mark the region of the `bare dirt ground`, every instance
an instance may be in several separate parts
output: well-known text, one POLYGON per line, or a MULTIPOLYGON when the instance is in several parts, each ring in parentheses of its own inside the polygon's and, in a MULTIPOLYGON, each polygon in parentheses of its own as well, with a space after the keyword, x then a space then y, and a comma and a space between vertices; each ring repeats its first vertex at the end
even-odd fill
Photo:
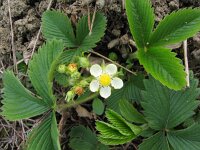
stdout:
MULTIPOLYGON (((18 64, 20 79, 24 80, 25 86, 29 87, 30 86, 29 82, 26 82, 26 76, 27 62, 32 55, 42 43, 43 39, 41 35, 37 37, 40 27, 40 21, 42 13, 50 6, 50 0, 45 0, 41 1, 37 0, 0 0, 0 101, 2 98, 2 73, 7 68, 13 68, 14 63, 18 64), (13 50, 16 57, 16 63, 13 59, 13 50), (11 22, 12 24, 12 31, 11 28, 11 22)), ((102 54, 107 55, 108 52, 113 51, 117 53, 122 59, 126 59, 128 54, 127 50, 129 38, 131 40, 131 35, 129 30, 122 0, 100 0, 100 1, 105 1, 105 4, 99 3, 98 10, 104 12, 108 20, 107 30, 105 36, 95 50, 103 50, 102 54)), ((0 116, 0 150, 15 149, 19 149, 25 140, 27 134, 30 130, 33 124, 37 122, 37 118, 18 122, 9 122, 0 116)), ((90 1, 91 10, 94 8, 95 0, 61 0, 51 2, 51 9, 59 9, 66 13, 71 19, 75 23, 80 16, 87 14, 87 7, 86 2, 90 1)), ((165 16, 171 12, 186 7, 200 7, 200 0, 152 0, 152 3, 155 10, 157 24, 165 16)), ((196 77, 200 78, 200 33, 188 40, 189 62, 190 69, 194 71, 196 77)), ((75 124, 82 122, 86 122, 90 124, 88 120, 75 117, 77 118, 73 121, 69 117, 68 128, 75 124)), ((173 48, 178 52, 180 57, 183 58, 182 45, 179 45, 173 48)), ((63 142, 63 149, 67 149, 66 144, 67 137, 66 132, 68 132, 66 127, 65 133, 63 135, 65 142, 63 142)), ((119 147, 119 149, 124 149, 123 147, 119 147)))

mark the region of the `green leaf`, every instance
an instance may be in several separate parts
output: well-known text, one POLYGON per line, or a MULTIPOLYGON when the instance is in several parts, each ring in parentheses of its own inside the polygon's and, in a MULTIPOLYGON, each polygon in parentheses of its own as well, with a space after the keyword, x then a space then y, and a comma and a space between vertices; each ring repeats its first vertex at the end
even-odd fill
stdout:
POLYGON ((92 105, 93 111, 98 115, 102 115, 104 111, 105 107, 104 103, 99 99, 97 98, 93 100, 92 105))
POLYGON ((96 128, 100 133, 101 135, 100 136, 105 138, 116 139, 122 139, 126 138, 127 135, 122 132, 122 131, 117 129, 115 126, 105 122, 101 121, 97 121, 96 124, 96 128))
POLYGON ((90 129, 85 127, 81 125, 79 126, 73 127, 70 132, 69 135, 70 135, 70 139, 69 146, 74 150, 108 150, 108 147, 104 145, 99 142, 98 141, 96 136, 90 129))
POLYGON ((106 145, 116 145, 123 144, 129 142, 138 136, 142 131, 142 129, 138 126, 131 124, 124 119, 118 114, 115 112, 111 110, 107 110, 106 113, 106 117, 109 119, 107 120, 111 123, 106 123, 101 121, 97 121, 96 124, 96 128, 100 133, 100 135, 98 137, 99 141, 100 141, 106 145))
POLYGON ((151 4, 149 0, 126 0, 126 12, 128 19, 129 24, 131 32, 136 42, 138 48, 142 48, 146 47, 148 41, 154 25, 154 15, 152 7, 151 9, 151 4))
POLYGON ((100 135, 98 137, 99 141, 106 145, 117 145, 126 143, 132 141, 135 137, 136 139, 136 135, 134 134, 124 135, 122 131, 121 133, 121 130, 117 129, 116 127, 112 125, 101 121, 97 121, 96 124, 96 128, 100 133, 100 135))
POLYGON ((26 89, 14 75, 13 72, 7 71, 5 71, 3 75, 3 84, 4 82, 3 97, 2 104, 3 104, 2 108, 1 108, 3 112, 2 111, 1 115, 5 116, 6 119, 10 120, 14 120, 25 119, 39 115, 49 110, 50 108, 47 106, 46 106, 45 102, 41 99, 34 97, 31 92, 26 89))
POLYGON ((139 150, 170 150, 170 148, 166 137, 164 132, 158 132, 158 133, 151 137, 143 141, 143 143, 139 145, 139 150))
POLYGON ((190 37, 191 37, 199 31, 200 31, 200 9, 194 9, 190 8, 188 9, 183 9, 176 12, 174 12, 166 17, 161 21, 156 29, 153 33, 150 39, 150 46, 165 46, 177 43, 182 41, 190 37))
POLYGON ((131 135, 132 133, 132 132, 136 135, 137 135, 141 132, 141 128, 132 124, 131 124, 124 119, 117 113, 111 110, 107 110, 106 113, 106 117, 107 117, 109 122, 112 124, 125 135, 131 135))
POLYGON ((80 19, 77 25, 76 34, 76 41, 79 48, 77 49, 83 52, 88 51, 90 49, 95 47, 96 45, 96 43, 100 41, 101 37, 103 37, 104 33, 106 29, 106 25, 107 21, 104 15, 100 13, 96 13, 95 19, 94 21, 93 28, 91 34, 89 34, 88 20, 88 16, 85 16, 80 19))
POLYGON ((191 74, 190 87, 181 91, 175 91, 171 90, 164 86, 162 84, 151 77, 149 80, 145 80, 144 82, 146 90, 143 93, 143 99, 142 106, 144 109, 144 114, 148 123, 149 127, 150 127, 156 130, 171 129, 177 126, 182 123, 188 118, 192 116, 199 103, 196 99, 197 99, 200 94, 200 89, 196 87, 198 86, 198 80, 194 79, 192 75, 191 74))
POLYGON ((125 137, 122 139, 117 139, 105 138, 101 136, 98 137, 99 141, 100 141, 106 145, 118 145, 127 143, 133 140, 136 136, 135 135, 131 135, 126 137, 125 137))
POLYGON ((170 52, 170 50, 166 48, 154 47, 156 48, 151 48, 146 51, 140 50, 138 52, 138 56, 140 64, 142 64, 147 72, 151 74, 154 78, 158 80, 163 84, 168 87, 175 90, 179 90, 186 86, 186 73, 184 72, 184 68, 182 64, 181 66, 181 60, 175 57, 176 54, 172 52, 170 52))
POLYGON ((48 40, 54 39, 63 40, 63 41, 67 47, 75 47, 76 45, 75 41, 75 37, 73 29, 69 18, 63 13, 57 11, 53 11, 47 10, 49 11, 44 12, 42 16, 42 32, 44 37, 48 40))
POLYGON ((120 111, 123 117, 127 120, 133 123, 146 123, 146 122, 143 115, 137 111, 135 107, 129 102, 126 100, 122 99, 119 104, 120 111))
POLYGON ((63 51, 63 52, 60 57, 59 60, 59 64, 65 64, 66 63, 67 64, 74 60, 76 56, 80 55, 78 56, 82 55, 80 54, 82 53, 74 49, 72 50, 67 50, 63 51))
POLYGON ((54 105, 56 100, 53 94, 52 87, 53 81, 53 77, 57 64, 57 63, 64 48, 63 42, 61 41, 54 40, 48 42, 41 47, 39 49, 38 54, 35 54, 30 62, 29 67, 29 76, 32 83, 34 87, 37 92, 44 100, 49 106, 53 106, 54 105))
POLYGON ((68 76, 65 74, 56 72, 55 75, 55 81, 60 85, 66 87, 69 85, 68 82, 69 84, 68 79, 69 81, 69 76, 68 76))
POLYGON ((60 12, 56 11, 47 11, 43 14, 42 19, 42 31, 44 36, 47 40, 56 38, 54 39, 62 40, 65 44, 66 47, 71 48, 75 48, 80 52, 85 52, 95 47, 97 42, 99 42, 102 36, 103 36, 106 29, 106 23, 107 21, 104 15, 100 13, 96 13, 95 19, 93 24, 93 28, 91 34, 89 34, 88 19, 87 15, 83 17, 78 21, 76 29, 76 38, 73 30, 70 20, 67 16, 60 12))
POLYGON ((169 143, 171 144, 174 150, 200 150, 200 126, 199 124, 195 124, 190 127, 182 130, 176 131, 170 131, 168 134, 169 143))
POLYGON ((139 103, 142 99, 142 97, 141 93, 142 89, 144 89, 143 81, 144 77, 143 75, 138 75, 136 76, 132 76, 130 80, 124 84, 123 88, 122 89, 113 91, 111 95, 106 101, 106 103, 108 107, 109 108, 119 113, 120 113, 119 106, 119 105, 120 100, 124 99, 133 102, 135 101, 139 103))
POLYGON ((26 144, 27 148, 25 149, 30 150, 61 150, 59 142, 59 135, 57 127, 56 117, 54 112, 53 112, 46 118, 35 128, 31 132, 28 138, 28 140, 26 144))

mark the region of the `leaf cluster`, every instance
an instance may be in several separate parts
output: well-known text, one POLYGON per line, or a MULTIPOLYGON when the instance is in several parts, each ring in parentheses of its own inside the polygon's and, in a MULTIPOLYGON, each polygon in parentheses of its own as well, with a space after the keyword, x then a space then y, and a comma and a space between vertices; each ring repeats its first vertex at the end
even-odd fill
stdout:
POLYGON ((140 64, 144 66, 145 70, 149 73, 156 79, 166 86, 170 88, 175 90, 179 90, 186 86, 186 82, 185 78, 186 74, 183 66, 180 59, 176 58, 176 54, 172 52, 166 46, 172 45, 187 39, 187 38, 191 37, 200 30, 200 9, 194 8, 182 9, 172 13, 164 18, 158 25, 154 31, 154 18, 155 18, 151 4, 149 0, 126 0, 126 11, 128 19, 130 29, 137 46, 138 50, 138 57, 140 64))
POLYGON ((149 127, 154 130, 155 134, 147 139, 140 145, 139 149, 145 150, 151 147, 152 150, 164 149, 169 150, 175 149, 179 150, 186 150, 188 149, 195 150, 199 149, 199 138, 200 134, 199 130, 200 126, 197 122, 185 129, 182 129, 182 123, 195 114, 194 110, 198 107, 199 101, 196 100, 200 94, 200 89, 197 88, 198 84, 198 80, 194 79, 192 73, 190 82, 191 84, 190 88, 185 89, 181 91, 175 91, 168 88, 164 86, 160 83, 151 77, 149 80, 144 80, 145 87, 145 91, 142 92, 143 97, 143 101, 141 103, 144 110, 144 115, 149 127))

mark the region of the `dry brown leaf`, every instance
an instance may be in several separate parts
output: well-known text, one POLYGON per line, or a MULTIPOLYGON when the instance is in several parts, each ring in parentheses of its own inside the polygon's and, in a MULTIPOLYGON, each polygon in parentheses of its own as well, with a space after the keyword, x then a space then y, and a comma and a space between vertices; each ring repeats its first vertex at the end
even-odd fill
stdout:
POLYGON ((76 111, 79 117, 86 117, 90 119, 96 119, 96 115, 95 114, 90 112, 85 108, 80 105, 79 104, 76 108, 76 111))

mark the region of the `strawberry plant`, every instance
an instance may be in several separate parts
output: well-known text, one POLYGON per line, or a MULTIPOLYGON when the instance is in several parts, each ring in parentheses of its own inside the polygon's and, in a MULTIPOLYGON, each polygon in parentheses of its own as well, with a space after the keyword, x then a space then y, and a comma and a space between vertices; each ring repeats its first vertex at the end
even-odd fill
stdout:
POLYGON ((77 23, 72 25, 71 21, 63 12, 47 10, 42 16, 42 33, 46 41, 38 50, 38 51, 29 62, 28 73, 33 89, 27 89, 14 74, 12 71, 6 70, 3 75, 3 82, 4 86, 1 113, 7 120, 13 121, 35 117, 42 117, 38 124, 28 133, 27 140, 24 145, 24 149, 31 150, 60 150, 61 148, 57 114, 61 114, 71 108, 93 100, 91 107, 94 114, 99 117, 96 121, 96 134, 92 129, 80 125, 70 128, 68 146, 75 150, 107 150, 115 146, 131 142, 133 140, 137 140, 139 150, 198 150, 200 146, 200 125, 196 118, 198 112, 200 90, 198 87, 198 82, 191 71, 190 78, 190 87, 186 87, 186 74, 180 58, 176 58, 176 53, 171 50, 169 46, 185 40, 200 31, 200 9, 194 8, 183 9, 172 13, 165 17, 155 28, 153 9, 149 0, 126 0, 126 12, 131 33, 136 44, 137 50, 136 54, 140 64, 142 65, 148 74, 148 76, 138 73, 134 73, 116 62, 119 58, 114 52, 109 53, 109 59, 98 55, 113 63, 108 63, 103 60, 101 63, 92 63, 89 58, 92 50, 101 39, 106 29, 107 20, 102 13, 96 12, 95 17, 87 16, 83 16, 77 23), (65 92, 60 94, 54 92, 54 85, 61 87, 65 92), (131 75, 121 70, 127 70, 131 75), (105 114, 105 117, 99 118, 105 114))

